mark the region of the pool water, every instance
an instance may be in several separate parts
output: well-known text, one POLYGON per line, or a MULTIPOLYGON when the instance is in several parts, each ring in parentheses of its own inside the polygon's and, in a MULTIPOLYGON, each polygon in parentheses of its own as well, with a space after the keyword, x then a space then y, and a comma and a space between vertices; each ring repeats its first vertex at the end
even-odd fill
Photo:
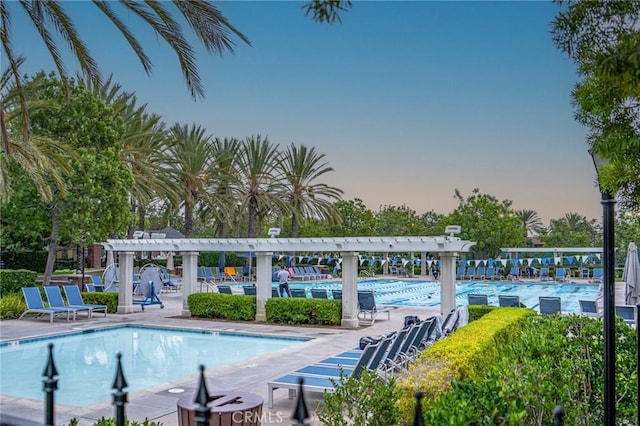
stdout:
POLYGON ((127 392, 132 392, 197 374, 199 365, 204 365, 207 371, 228 364, 275 351, 303 342, 303 339, 260 337, 238 334, 167 328, 121 326, 110 328, 22 341, 8 342, 0 345, 0 393, 37 400, 44 400, 43 374, 48 356, 48 343, 54 343, 54 360, 58 373, 58 390, 55 395, 56 402, 79 407, 111 399, 113 382, 116 370, 116 354, 120 351, 124 374, 128 384, 127 392))
MULTIPOLYGON (((458 306, 467 304, 467 294, 471 293, 488 294, 490 305, 498 306, 498 295, 517 295, 525 306, 537 309, 539 304, 538 296, 554 296, 561 297, 561 303, 562 311, 566 313, 579 312, 579 300, 595 300, 599 286, 594 284, 547 282, 528 283, 522 282, 466 282, 457 282, 456 297, 456 302, 458 306)), ((383 305, 402 306, 418 306, 437 307, 440 303, 440 283, 431 281, 406 281, 390 279, 374 279, 358 281, 358 290, 375 290, 376 303, 383 305)), ((311 288, 340 289, 342 284, 338 282, 290 282, 290 288, 311 288)))

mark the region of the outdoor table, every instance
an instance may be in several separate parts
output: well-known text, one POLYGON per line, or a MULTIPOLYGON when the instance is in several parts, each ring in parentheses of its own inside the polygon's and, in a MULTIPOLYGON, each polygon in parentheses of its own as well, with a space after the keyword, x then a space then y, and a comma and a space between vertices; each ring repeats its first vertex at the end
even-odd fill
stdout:
MULTIPOLYGON (((260 396, 248 392, 232 391, 215 391, 210 393, 211 401, 207 404, 211 411, 209 426, 243 426, 260 425, 262 412, 263 400, 260 396)), ((179 399, 177 403, 178 409, 178 426, 198 426, 195 418, 197 405, 194 401, 195 397, 195 393, 191 393, 179 399)))

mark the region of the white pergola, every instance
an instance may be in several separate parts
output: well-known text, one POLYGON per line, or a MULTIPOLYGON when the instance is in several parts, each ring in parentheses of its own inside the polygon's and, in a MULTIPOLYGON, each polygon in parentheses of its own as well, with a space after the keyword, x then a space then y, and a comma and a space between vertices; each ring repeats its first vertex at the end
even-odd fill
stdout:
POLYGON ((133 312, 133 260, 135 252, 155 252, 166 251, 181 252, 183 259, 183 290, 184 294, 182 315, 189 316, 188 296, 196 291, 197 281, 198 253, 203 252, 254 252, 257 260, 256 273, 256 288, 257 298, 256 321, 266 321, 265 302, 271 297, 272 275, 272 258, 274 253, 309 252, 313 253, 332 252, 340 252, 342 257, 342 284, 343 288, 342 311, 342 327, 355 328, 359 326, 358 315, 357 285, 358 275, 358 252, 370 252, 389 253, 394 252, 421 253, 424 266, 426 253, 438 253, 441 263, 441 312, 446 313, 455 307, 455 270, 458 253, 467 252, 476 243, 449 236, 427 237, 410 237, 356 237, 334 238, 287 238, 199 239, 116 239, 101 243, 106 250, 111 250, 119 254, 119 289, 118 312, 123 314, 133 312))

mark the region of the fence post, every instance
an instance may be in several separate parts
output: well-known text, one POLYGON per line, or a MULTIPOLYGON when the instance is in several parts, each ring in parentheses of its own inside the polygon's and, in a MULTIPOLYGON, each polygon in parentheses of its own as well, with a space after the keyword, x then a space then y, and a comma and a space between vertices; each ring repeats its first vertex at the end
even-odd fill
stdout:
POLYGON ((207 405, 210 401, 210 396, 206 384, 204 373, 205 366, 200 364, 200 381, 194 402, 198 405, 195 409, 195 414, 194 418, 196 421, 198 426, 208 426, 211 414, 211 410, 207 405))
POLYGON ((422 392, 416 390, 415 394, 416 402, 416 406, 414 416, 413 426, 424 426, 424 422, 423 417, 421 405, 421 400, 423 396, 422 392))
POLYGON ((57 385, 58 379, 55 377, 58 376, 58 372, 55 366, 53 355, 53 343, 48 343, 48 356, 47 363, 43 372, 44 379, 43 382, 43 389, 46 395, 45 408, 45 424, 48 426, 54 426, 54 393, 57 389, 57 385))
POLYGON ((308 418, 309 416, 308 410, 304 399, 303 388, 304 379, 300 376, 298 379, 298 392, 296 404, 292 418, 296 421, 293 424, 293 426, 308 426, 308 424, 304 423, 304 420, 308 418))
POLYGON ((115 407, 116 426, 125 426, 125 405, 127 402, 127 394, 124 390, 128 385, 123 372, 121 361, 122 353, 116 353, 117 365, 116 373, 112 387, 115 391, 113 394, 113 403, 115 407))
POLYGON ((564 414, 565 414, 562 406, 556 406, 554 409, 553 413, 554 417, 554 426, 563 426, 564 422, 564 414))

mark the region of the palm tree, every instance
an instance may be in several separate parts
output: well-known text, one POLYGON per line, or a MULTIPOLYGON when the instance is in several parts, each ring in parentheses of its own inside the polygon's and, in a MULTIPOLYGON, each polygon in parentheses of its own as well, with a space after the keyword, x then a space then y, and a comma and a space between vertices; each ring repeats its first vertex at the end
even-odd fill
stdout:
MULTIPOLYGON (((226 51, 233 52, 234 44, 233 35, 249 45, 249 39, 233 26, 210 1, 173 1, 174 11, 167 8, 163 2, 143 2, 122 0, 118 3, 94 1, 94 4, 122 35, 133 51, 147 74, 152 72, 153 64, 137 38, 120 16, 131 15, 140 19, 151 28, 156 35, 167 43, 176 55, 190 94, 195 98, 204 97, 204 91, 197 67, 194 48, 186 39, 180 20, 174 15, 179 15, 195 33, 199 42, 204 46, 207 52, 221 54, 226 51), (123 10, 117 11, 114 5, 118 5, 123 10)), ((38 32, 49 52, 61 79, 65 82, 68 78, 67 69, 58 40, 64 41, 69 48, 81 71, 91 82, 100 83, 102 78, 97 64, 73 23, 62 2, 27 0, 13 3, 0 2, 0 39, 5 57, 19 94, 23 123, 22 132, 24 141, 28 140, 28 128, 27 111, 22 81, 18 68, 22 58, 14 49, 11 23, 14 14, 18 13, 21 8, 38 32)), ((1 117, 0 123, 4 127, 4 117, 1 117)), ((4 135, 2 144, 6 144, 4 135)))
POLYGON ((285 177, 288 203, 291 211, 291 237, 297 237, 300 218, 310 217, 327 220, 331 225, 340 221, 340 214, 333 203, 341 199, 342 190, 316 181, 325 174, 334 171, 324 159, 326 154, 319 154, 314 147, 309 148, 303 145, 298 147, 292 143, 284 153, 280 166, 285 177))
POLYGON ((215 147, 210 141, 210 136, 205 135, 205 129, 194 124, 190 128, 186 125, 175 124, 170 130, 169 142, 165 145, 165 154, 170 158, 170 162, 167 166, 168 171, 181 189, 180 206, 184 208, 184 233, 186 237, 190 237, 193 229, 193 223, 194 211, 207 195, 207 190, 215 174, 215 170, 212 166, 216 153, 215 147))
POLYGON ((265 136, 264 140, 260 135, 254 137, 247 137, 239 147, 238 156, 238 184, 235 189, 238 204, 242 211, 246 211, 248 215, 248 238, 254 238, 257 233, 257 225, 260 219, 275 211, 284 212, 289 211, 290 207, 283 197, 283 178, 278 167, 280 156, 278 152, 278 145, 272 145, 265 136))
POLYGON ((543 227, 542 221, 535 210, 516 210, 514 212, 517 217, 519 217, 522 222, 524 228, 527 232, 527 237, 534 236, 538 235, 543 227))

